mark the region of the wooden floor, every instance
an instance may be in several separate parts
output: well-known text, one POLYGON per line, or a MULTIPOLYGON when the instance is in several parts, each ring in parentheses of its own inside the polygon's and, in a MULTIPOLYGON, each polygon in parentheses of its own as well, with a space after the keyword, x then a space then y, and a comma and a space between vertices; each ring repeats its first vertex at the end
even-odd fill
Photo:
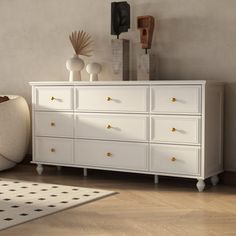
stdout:
POLYGON ((104 199, 35 220, 0 232, 0 236, 63 236, 87 236, 92 235, 101 236, 123 236, 128 235, 143 236, 150 235, 161 236, 170 235, 191 236, 236 235, 236 188, 227 186, 219 185, 213 188, 209 183, 205 192, 201 193, 197 192, 195 185, 195 180, 191 180, 172 178, 160 178, 159 185, 154 186, 152 176, 89 170, 87 178, 82 177, 82 169, 70 168, 64 168, 59 172, 53 167, 46 167, 42 176, 38 176, 35 171, 35 167, 30 165, 20 165, 13 169, 6 171, 0 173, 0 177, 5 178, 17 179, 52 183, 70 185, 101 188, 116 191, 118 194, 112 196, 104 199))

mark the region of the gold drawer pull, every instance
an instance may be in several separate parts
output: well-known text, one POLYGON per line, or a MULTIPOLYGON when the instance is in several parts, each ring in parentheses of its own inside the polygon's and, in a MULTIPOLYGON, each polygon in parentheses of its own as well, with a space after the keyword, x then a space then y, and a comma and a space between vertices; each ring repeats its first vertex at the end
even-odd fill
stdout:
POLYGON ((54 122, 51 122, 51 125, 52 127, 56 125, 55 124, 54 122))
POLYGON ((55 97, 53 95, 51 98, 51 101, 55 100, 55 97))
POLYGON ((111 101, 113 99, 111 97, 107 97, 107 101, 111 101))
POLYGON ((109 123, 107 126, 107 129, 111 129, 112 127, 109 123))
POLYGON ((173 156, 171 159, 172 162, 175 162, 176 160, 175 156, 174 158, 173 156))
POLYGON ((171 130, 173 132, 177 131, 175 130, 177 129, 173 127, 171 130))
POLYGON ((111 157, 112 155, 112 153, 108 152, 106 154, 107 157, 111 157))
POLYGON ((176 98, 174 96, 171 100, 172 102, 176 102, 176 98))
POLYGON ((49 151, 54 152, 57 151, 53 148, 50 148, 52 149, 49 151))

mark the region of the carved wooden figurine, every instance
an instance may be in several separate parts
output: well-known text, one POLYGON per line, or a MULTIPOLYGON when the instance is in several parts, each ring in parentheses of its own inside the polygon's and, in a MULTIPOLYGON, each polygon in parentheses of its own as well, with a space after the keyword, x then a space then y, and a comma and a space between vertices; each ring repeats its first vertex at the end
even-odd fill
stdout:
POLYGON ((130 27, 130 6, 127 2, 123 1, 121 2, 112 2, 111 5, 111 34, 117 36, 117 39, 119 39, 119 37, 120 33, 124 32, 128 32, 128 30, 130 27))
POLYGON ((149 49, 151 48, 153 33, 155 21, 153 16, 138 16, 137 19, 137 26, 140 31, 140 38, 143 50, 144 49, 146 49, 146 53, 147 53, 147 49, 149 49))
POLYGON ((140 80, 151 80, 155 79, 155 60, 154 55, 151 55, 147 53, 147 49, 151 49, 152 41, 153 34, 155 21, 153 16, 138 16, 137 19, 137 27, 140 31, 140 40, 142 45, 142 49, 145 49, 145 54, 142 54, 138 56, 137 61, 137 79, 140 80))

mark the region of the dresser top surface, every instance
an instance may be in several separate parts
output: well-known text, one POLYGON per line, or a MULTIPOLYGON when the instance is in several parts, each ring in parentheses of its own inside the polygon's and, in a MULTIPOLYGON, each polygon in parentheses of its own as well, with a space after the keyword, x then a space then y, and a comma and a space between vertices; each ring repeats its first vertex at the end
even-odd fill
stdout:
POLYGON ((73 82, 65 81, 37 81, 30 82, 28 83, 32 86, 109 86, 113 85, 122 86, 143 85, 204 85, 209 83, 210 84, 222 84, 222 82, 209 80, 157 80, 153 81, 95 81, 91 82, 87 81, 77 81, 73 82))

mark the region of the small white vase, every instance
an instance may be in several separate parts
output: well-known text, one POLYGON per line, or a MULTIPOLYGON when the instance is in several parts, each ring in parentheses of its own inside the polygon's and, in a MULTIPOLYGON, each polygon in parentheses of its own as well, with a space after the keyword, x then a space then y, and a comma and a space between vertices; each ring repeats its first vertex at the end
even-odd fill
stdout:
POLYGON ((99 80, 98 79, 98 74, 100 73, 101 69, 101 65, 97 63, 91 63, 86 66, 86 70, 90 75, 90 82, 95 81, 99 80))
POLYGON ((81 79, 81 71, 84 67, 84 62, 79 56, 75 54, 73 57, 69 58, 66 62, 66 67, 69 71, 70 72, 69 79, 70 82, 76 81, 80 81, 81 79))

